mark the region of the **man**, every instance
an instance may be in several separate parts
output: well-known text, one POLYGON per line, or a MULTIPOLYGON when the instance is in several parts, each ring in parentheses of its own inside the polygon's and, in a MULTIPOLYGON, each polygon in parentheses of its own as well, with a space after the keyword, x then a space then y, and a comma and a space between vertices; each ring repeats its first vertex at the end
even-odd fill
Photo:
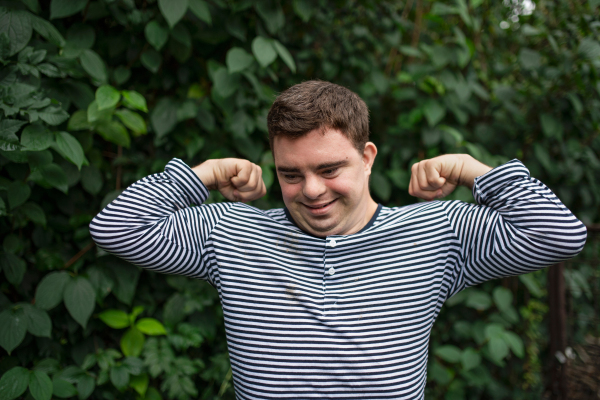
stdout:
POLYGON ((585 243, 586 229, 543 183, 529 176, 528 170, 516 159, 493 170, 466 155, 446 155, 414 164, 409 193, 428 201, 445 196, 459 184, 472 188, 478 205, 454 201, 432 201, 391 209, 374 203, 367 185, 377 150, 368 139, 368 109, 362 100, 353 92, 332 83, 311 80, 288 89, 275 100, 268 116, 269 136, 286 209, 262 211, 245 204, 266 194, 260 167, 241 159, 209 160, 192 169, 177 159, 170 162, 164 172, 139 180, 100 213, 89 226, 95 241, 103 248, 138 265, 160 272, 181 274, 207 280, 220 292, 237 399, 331 398, 346 399, 423 399, 429 334, 444 301, 462 289, 490 279, 529 272, 576 255, 585 243), (239 202, 202 205, 210 190, 219 190, 227 199, 239 202))

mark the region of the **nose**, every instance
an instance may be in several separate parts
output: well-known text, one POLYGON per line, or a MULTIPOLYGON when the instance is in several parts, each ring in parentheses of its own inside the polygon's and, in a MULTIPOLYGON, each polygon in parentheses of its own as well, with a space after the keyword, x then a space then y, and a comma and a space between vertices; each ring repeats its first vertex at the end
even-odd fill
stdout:
POLYGON ((316 199, 325 193, 327 189, 324 183, 320 177, 311 174, 306 176, 305 177, 303 191, 304 196, 310 199, 316 199))

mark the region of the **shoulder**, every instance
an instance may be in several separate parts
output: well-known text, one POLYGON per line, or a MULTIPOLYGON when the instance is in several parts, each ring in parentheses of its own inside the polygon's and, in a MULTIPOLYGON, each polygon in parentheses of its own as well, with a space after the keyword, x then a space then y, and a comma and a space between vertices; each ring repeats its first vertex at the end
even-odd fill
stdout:
POLYGON ((234 219, 271 221, 276 223, 287 224, 289 223, 284 208, 279 208, 263 210, 247 204, 239 202, 221 202, 219 203, 203 204, 198 207, 202 212, 206 212, 217 213, 225 215, 226 214, 234 219))
POLYGON ((405 206, 393 207, 382 207, 380 214, 375 225, 385 226, 409 220, 424 220, 441 217, 446 218, 446 213, 450 209, 469 204, 455 200, 435 200, 433 201, 419 202, 405 206))

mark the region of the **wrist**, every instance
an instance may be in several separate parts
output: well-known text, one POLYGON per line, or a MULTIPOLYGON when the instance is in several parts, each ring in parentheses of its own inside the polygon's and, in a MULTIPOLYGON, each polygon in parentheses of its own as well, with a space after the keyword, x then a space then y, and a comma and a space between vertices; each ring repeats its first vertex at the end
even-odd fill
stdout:
POLYGON ((215 169, 217 165, 218 160, 207 160, 191 169, 199 178, 208 190, 212 190, 216 189, 216 184, 215 169))
POLYGON ((460 184, 472 189, 476 178, 490 171, 492 168, 480 162, 471 156, 467 154, 459 155, 462 163, 462 167, 460 176, 459 180, 460 184))

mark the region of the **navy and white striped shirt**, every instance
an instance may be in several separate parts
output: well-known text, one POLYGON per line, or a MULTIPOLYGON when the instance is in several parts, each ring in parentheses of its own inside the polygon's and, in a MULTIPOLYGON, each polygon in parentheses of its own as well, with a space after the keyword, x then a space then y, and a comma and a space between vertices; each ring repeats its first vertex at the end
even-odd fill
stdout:
POLYGON ((531 177, 524 165, 515 159, 476 179, 473 192, 478 205, 455 201, 431 201, 398 208, 379 207, 369 224, 356 234, 317 238, 298 229, 284 209, 261 210, 239 202, 202 205, 209 193, 195 173, 181 161, 174 158, 162 173, 151 175, 133 184, 94 218, 89 228, 97 245, 133 263, 151 270, 205 279, 219 290, 237 399, 422 399, 424 395, 429 334, 443 302, 458 291, 486 280, 530 272, 576 255, 584 247, 587 229, 543 183, 531 177))

